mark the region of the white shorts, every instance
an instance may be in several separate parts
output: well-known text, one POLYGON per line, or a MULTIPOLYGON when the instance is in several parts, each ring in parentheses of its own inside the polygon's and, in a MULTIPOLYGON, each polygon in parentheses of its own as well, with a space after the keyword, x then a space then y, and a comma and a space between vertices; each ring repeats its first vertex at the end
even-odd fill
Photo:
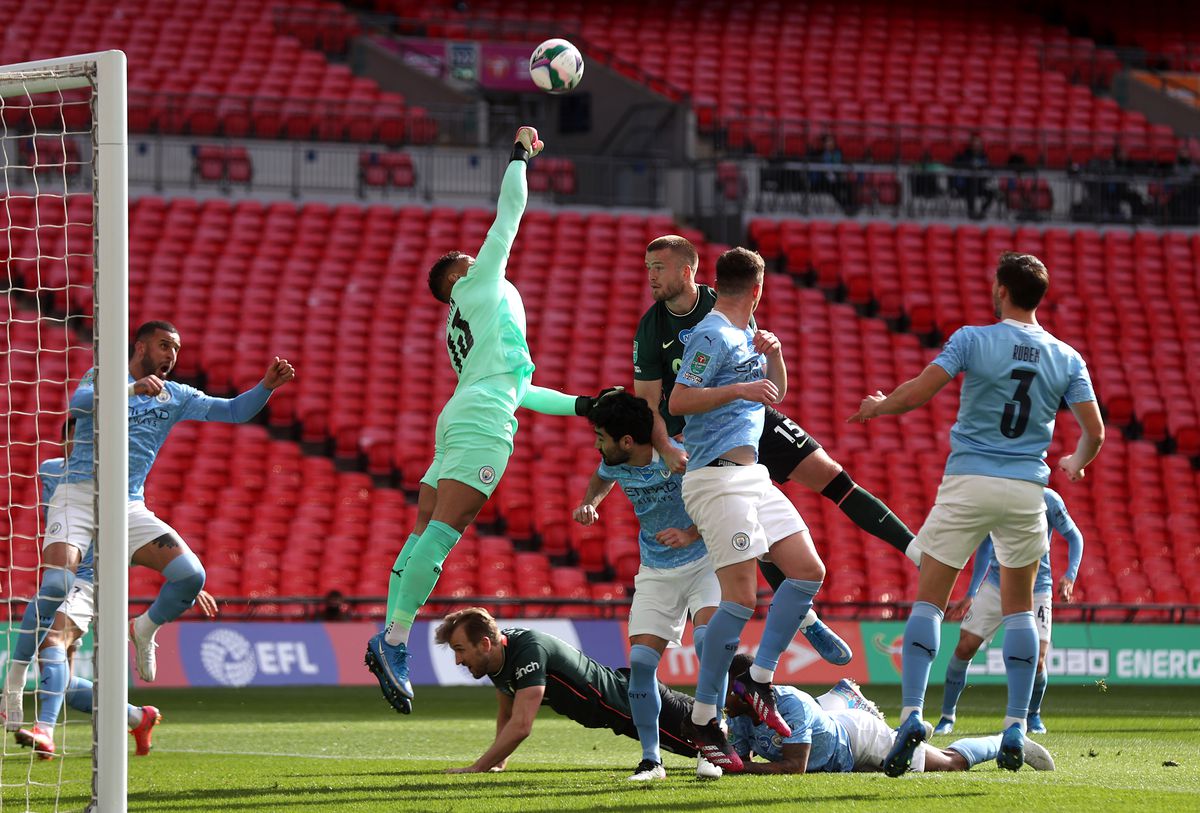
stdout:
POLYGON ((641 566, 635 578, 635 590, 630 610, 628 635, 654 635, 676 645, 680 644, 687 619, 705 608, 717 608, 721 599, 720 585, 706 556, 676 568, 662 569, 641 566))
POLYGON ((961 571, 986 535, 991 534, 997 559, 1002 566, 1010 568, 1024 567, 1038 561, 1049 549, 1044 492, 1044 487, 1037 483, 1006 478, 971 475, 951 475, 945 477, 938 491, 935 504, 914 540, 915 549, 961 571))
POLYGON ((76 580, 64 602, 58 608, 57 612, 66 616, 80 631, 80 640, 88 631, 95 615, 94 584, 90 581, 76 580))
MULTIPOLYGON (((65 543, 75 547, 84 555, 95 535, 95 491, 94 480, 75 483, 62 483, 54 492, 47 510, 46 529, 43 539, 43 548, 54 543, 65 543)), ((165 534, 175 534, 174 530, 147 508, 142 500, 129 500, 128 505, 128 545, 130 558, 142 547, 165 534)))
POLYGON ((796 533, 807 531, 807 526, 794 506, 772 482, 765 465, 750 466, 706 467, 689 471, 684 475, 682 492, 685 508, 705 542, 711 567, 715 571, 734 564, 764 556, 773 544, 796 533))
MULTIPOLYGON (((895 731, 889 727, 885 721, 862 709, 848 709, 828 714, 843 727, 849 736, 856 772, 877 772, 882 770, 883 763, 895 741, 895 731)), ((927 743, 923 743, 914 753, 910 771, 923 772, 925 764, 925 749, 930 747, 927 743)))
MULTIPOLYGON (((1003 622, 1000 591, 992 582, 984 582, 972 603, 970 609, 962 621, 961 629, 990 643, 1003 622)), ((1033 611, 1040 641, 1050 642, 1051 638, 1052 616, 1052 593, 1043 593, 1033 595, 1033 611)))

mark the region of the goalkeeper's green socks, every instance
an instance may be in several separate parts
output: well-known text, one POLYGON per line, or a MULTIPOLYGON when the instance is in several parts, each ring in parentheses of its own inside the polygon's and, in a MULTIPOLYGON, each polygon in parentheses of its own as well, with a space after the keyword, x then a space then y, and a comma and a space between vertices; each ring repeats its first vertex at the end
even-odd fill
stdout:
POLYGON ((420 536, 414 533, 410 534, 395 561, 389 576, 386 618, 390 621, 394 616, 399 598, 401 576, 420 536))
MULTIPOLYGON (((450 526, 438 521, 431 521, 423 533, 411 546, 411 552, 401 571, 400 577, 395 580, 396 595, 394 605, 389 590, 389 622, 384 640, 390 645, 405 644, 418 611, 428 599, 441 573, 441 566, 462 534, 450 526)), ((405 550, 410 550, 410 545, 406 543, 405 550)))

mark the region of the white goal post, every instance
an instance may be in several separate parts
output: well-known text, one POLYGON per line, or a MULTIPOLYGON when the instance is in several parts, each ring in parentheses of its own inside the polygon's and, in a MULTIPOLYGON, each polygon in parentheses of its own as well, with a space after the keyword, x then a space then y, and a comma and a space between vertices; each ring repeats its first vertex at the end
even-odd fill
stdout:
MULTIPOLYGON (((0 66, 0 103, 24 104, 28 108, 39 106, 31 97, 80 88, 91 88, 91 110, 94 296, 93 301, 93 356, 97 370, 95 408, 95 469, 97 486, 97 526, 95 558, 97 604, 92 762, 92 800, 88 809, 105 813, 124 813, 127 805, 127 739, 126 706, 128 690, 127 620, 128 616, 127 476, 128 400, 128 176, 126 100, 126 56, 115 50, 0 66)), ((35 196, 38 192, 37 175, 30 166, 35 196)), ((4 196, 10 195, 6 166, 4 196)))

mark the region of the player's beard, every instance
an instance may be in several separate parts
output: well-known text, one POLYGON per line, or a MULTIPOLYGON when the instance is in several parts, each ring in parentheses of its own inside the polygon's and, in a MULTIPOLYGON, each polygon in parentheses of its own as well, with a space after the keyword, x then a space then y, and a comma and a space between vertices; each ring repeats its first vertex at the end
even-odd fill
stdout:
POLYGON ((668 301, 680 295, 684 290, 684 281, 681 279, 672 284, 661 284, 658 290, 652 291, 652 295, 655 301, 662 302, 668 301))
POLYGON ((622 465, 628 462, 632 454, 628 451, 624 451, 617 449, 611 455, 601 452, 602 459, 606 465, 613 466, 622 465))

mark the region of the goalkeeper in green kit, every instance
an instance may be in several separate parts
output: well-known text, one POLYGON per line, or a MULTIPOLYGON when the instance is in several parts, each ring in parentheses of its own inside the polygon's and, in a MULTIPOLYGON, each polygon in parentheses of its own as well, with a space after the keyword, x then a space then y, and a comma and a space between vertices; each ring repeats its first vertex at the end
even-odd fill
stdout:
POLYGON ((512 452, 518 405, 548 415, 585 415, 596 399, 572 396, 530 385, 534 366, 526 339, 526 316, 519 291, 505 278, 506 263, 527 201, 526 162, 544 148, 534 127, 520 127, 502 183, 496 218, 476 259, 458 250, 444 255, 430 268, 429 285, 435 298, 449 305, 446 340, 450 361, 459 383, 437 419, 434 460, 421 481, 417 525, 397 557, 389 582, 387 627, 369 640, 365 663, 378 679, 385 699, 398 711, 410 714, 413 691, 409 678, 408 637, 416 615, 433 590, 445 559, 498 485, 512 452))

